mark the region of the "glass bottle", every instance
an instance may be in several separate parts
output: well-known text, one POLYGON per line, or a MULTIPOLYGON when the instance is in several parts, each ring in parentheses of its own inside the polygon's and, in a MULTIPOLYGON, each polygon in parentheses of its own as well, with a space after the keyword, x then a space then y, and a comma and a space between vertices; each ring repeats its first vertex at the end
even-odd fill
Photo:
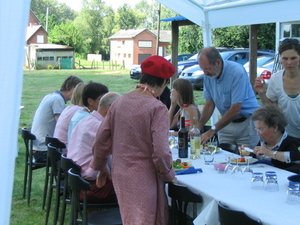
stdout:
POLYGON ((181 126, 178 132, 178 154, 179 158, 188 158, 188 131, 185 127, 185 117, 181 117, 181 126))
POLYGON ((191 143, 190 150, 190 158, 193 159, 199 159, 200 157, 200 149, 201 137, 200 130, 198 128, 198 124, 197 117, 194 117, 193 120, 193 127, 191 131, 190 132, 190 145, 191 143))
POLYGON ((190 119, 189 115, 188 110, 187 111, 188 106, 187 104, 183 104, 183 109, 181 114, 182 115, 180 116, 185 118, 185 127, 189 132, 190 128, 190 119))

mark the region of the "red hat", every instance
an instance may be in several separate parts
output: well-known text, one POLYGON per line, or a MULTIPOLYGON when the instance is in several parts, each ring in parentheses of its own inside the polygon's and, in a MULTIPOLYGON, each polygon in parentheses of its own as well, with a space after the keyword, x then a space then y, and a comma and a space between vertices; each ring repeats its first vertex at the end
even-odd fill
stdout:
POLYGON ((170 79, 168 78, 172 77, 175 72, 175 67, 167 60, 163 57, 155 55, 150 57, 149 57, 143 61, 141 65, 141 69, 142 73, 158 77, 165 79, 170 79))

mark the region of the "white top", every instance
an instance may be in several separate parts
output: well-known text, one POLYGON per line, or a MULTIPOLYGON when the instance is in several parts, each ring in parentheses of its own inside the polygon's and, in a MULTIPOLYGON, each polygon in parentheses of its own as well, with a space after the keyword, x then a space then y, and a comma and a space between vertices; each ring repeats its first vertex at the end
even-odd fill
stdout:
POLYGON ((286 128, 287 133, 291 136, 293 137, 300 138, 300 116, 299 118, 300 112, 300 95, 294 98, 288 96, 285 92, 283 86, 283 80, 282 78, 284 70, 283 70, 276 73, 271 76, 266 95, 271 101, 277 101, 279 106, 283 111, 287 120, 288 124, 286 128))

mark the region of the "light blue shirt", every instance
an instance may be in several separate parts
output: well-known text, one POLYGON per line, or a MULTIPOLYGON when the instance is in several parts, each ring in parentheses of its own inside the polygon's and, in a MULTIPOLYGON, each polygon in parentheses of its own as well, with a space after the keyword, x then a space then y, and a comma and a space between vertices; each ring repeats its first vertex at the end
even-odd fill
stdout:
POLYGON ((259 106, 248 76, 243 66, 237 63, 225 60, 223 60, 223 70, 220 78, 211 78, 205 75, 204 76, 204 89, 203 98, 207 100, 213 100, 217 108, 222 116, 229 110, 232 104, 242 103, 240 114, 235 119, 243 117, 249 117, 259 106))
POLYGON ((78 110, 73 116, 69 124, 68 133, 68 143, 69 143, 71 135, 73 131, 73 130, 78 123, 80 121, 86 117, 90 115, 90 113, 82 110, 78 110))

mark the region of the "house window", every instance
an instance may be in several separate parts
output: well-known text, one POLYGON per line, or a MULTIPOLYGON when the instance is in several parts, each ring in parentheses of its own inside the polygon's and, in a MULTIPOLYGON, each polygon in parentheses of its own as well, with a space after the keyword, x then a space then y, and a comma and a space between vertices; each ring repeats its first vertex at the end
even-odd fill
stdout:
POLYGON ((152 41, 139 41, 138 43, 138 47, 141 48, 152 48, 152 41))
POLYGON ((124 53, 123 56, 123 58, 126 58, 126 53, 124 53))
POLYGON ((125 41, 122 41, 122 45, 125 45, 125 41))
POLYGON ((128 58, 131 58, 131 54, 128 54, 128 58))
POLYGON ((283 24, 282 29, 283 27, 283 37, 286 38, 299 38, 300 36, 300 24, 283 24))
POLYGON ((39 61, 42 61, 42 57, 37 57, 38 62, 39 61))
POLYGON ((37 43, 44 43, 44 35, 37 35, 37 43))

